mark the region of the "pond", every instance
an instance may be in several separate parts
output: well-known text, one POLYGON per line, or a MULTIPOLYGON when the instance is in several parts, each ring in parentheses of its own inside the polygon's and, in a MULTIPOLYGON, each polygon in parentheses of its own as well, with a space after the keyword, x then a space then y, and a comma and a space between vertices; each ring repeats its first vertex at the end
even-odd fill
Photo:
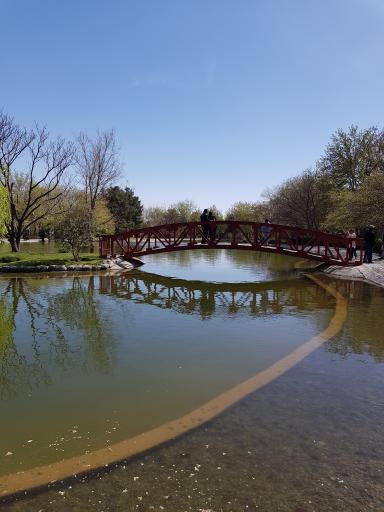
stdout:
MULTIPOLYGON (((23 240, 20 244, 20 251, 24 253, 40 254, 41 253, 54 253, 59 251, 63 248, 60 245, 54 242, 45 242, 45 243, 33 241, 29 242, 23 240)), ((10 251, 10 246, 7 242, 0 244, 0 257, 4 253, 10 251)), ((96 249, 96 243, 95 246, 96 249)))
MULTIPOLYGON (((4 277, 0 279, 0 408, 1 426, 0 449, 0 477, 25 472, 100 452, 104 448, 113 452, 120 443, 203 408, 210 401, 268 369, 326 330, 334 318, 337 299, 328 290, 295 269, 295 260, 285 256, 231 251, 194 251, 147 256, 143 268, 124 274, 85 276, 40 276, 4 277)), ((374 450, 382 450, 382 441, 367 419, 365 395, 375 402, 379 382, 383 375, 382 361, 384 353, 382 309, 384 305, 383 290, 358 283, 333 281, 322 276, 322 281, 348 300, 348 316, 338 332, 299 365, 231 408, 212 422, 159 449, 164 464, 156 464, 156 454, 141 455, 142 459, 124 463, 124 471, 141 471, 127 480, 121 466, 86 481, 87 499, 76 483, 22 500, 14 500, 6 505, 11 510, 38 510, 54 499, 48 510, 116 510, 121 498, 127 510, 148 510, 150 506, 172 510, 242 510, 266 499, 266 491, 256 490, 271 468, 260 474, 254 459, 251 470, 243 456, 255 453, 262 439, 266 443, 264 450, 278 466, 279 455, 273 453, 277 434, 286 439, 285 449, 293 452, 299 441, 292 430, 291 410, 285 405, 293 400, 293 406, 306 401, 332 411, 332 422, 340 418, 339 404, 343 386, 359 387, 359 398, 352 397, 354 414, 347 408, 349 439, 355 439, 355 422, 366 445, 360 459, 373 457, 364 437, 374 438, 374 450), (175 469, 178 464, 183 488, 199 476, 202 463, 208 471, 205 482, 199 479, 196 490, 169 501, 164 467, 175 469), (335 360, 338 367, 336 380, 341 388, 330 394, 327 377, 320 385, 316 376, 329 375, 329 368, 335 369, 335 360), (225 500, 212 496, 211 479, 219 477, 228 489, 225 500), (241 494, 248 503, 237 503, 236 466, 248 484, 241 494), (140 483, 151 494, 156 488, 160 494, 151 500, 139 500, 135 487, 140 483), (226 438, 218 462, 207 447, 218 445, 218 435, 226 438), (182 453, 200 453, 187 475, 182 453), (297 403, 291 394, 301 378, 300 392, 296 391, 297 403), (313 366, 303 379, 300 375, 309 363, 313 366), (151 472, 144 476, 142 468, 151 465, 151 472), (225 458, 227 452, 232 454, 229 467, 225 458), (283 410, 284 424, 277 421, 283 410)), ((308 443, 308 432, 324 420, 322 410, 308 419, 308 411, 299 407, 301 443, 308 443)), ((345 439, 345 432, 336 432, 334 438, 320 445, 323 452, 345 439)), ((313 466, 310 461, 300 461, 295 469, 304 474, 313 466)), ((383 408, 378 406, 369 414, 375 423, 383 408)))

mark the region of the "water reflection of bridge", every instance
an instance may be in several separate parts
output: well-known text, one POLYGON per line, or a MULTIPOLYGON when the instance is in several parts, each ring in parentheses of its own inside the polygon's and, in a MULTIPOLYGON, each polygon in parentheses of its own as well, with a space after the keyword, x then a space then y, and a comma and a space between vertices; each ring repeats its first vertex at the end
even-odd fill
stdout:
POLYGON ((171 278, 143 272, 138 272, 121 275, 100 277, 100 292, 164 309, 172 309, 180 313, 189 314, 199 314, 204 317, 219 314, 227 315, 242 314, 254 315, 271 313, 276 314, 288 308, 305 311, 310 309, 330 306, 329 299, 321 288, 309 281, 304 284, 303 280, 293 279, 255 283, 212 283, 171 278))
MULTIPOLYGON (((180 314, 197 314, 205 318, 215 315, 227 316, 275 314, 282 312, 293 315, 331 306, 329 295, 312 282, 301 279, 287 279, 257 283, 210 283, 170 278, 138 271, 134 273, 116 276, 76 276, 69 279, 59 292, 54 289, 50 294, 46 292, 47 279, 11 277, 0 281, 0 400, 9 398, 22 392, 51 385, 54 368, 64 370, 78 366, 84 370, 93 367, 98 373, 112 373, 117 342, 110 328, 113 319, 98 299, 99 294, 165 309, 171 309, 180 314), (16 339, 16 327, 21 324, 29 329, 31 339, 27 344, 23 338, 16 339), (81 333, 77 342, 67 327, 81 333)), ((368 352, 381 362, 384 357, 384 342, 381 318, 384 302, 384 294, 382 289, 359 282, 329 280, 349 301, 349 306, 352 312, 348 317, 346 335, 336 337, 328 345, 329 350, 342 354, 368 352)))

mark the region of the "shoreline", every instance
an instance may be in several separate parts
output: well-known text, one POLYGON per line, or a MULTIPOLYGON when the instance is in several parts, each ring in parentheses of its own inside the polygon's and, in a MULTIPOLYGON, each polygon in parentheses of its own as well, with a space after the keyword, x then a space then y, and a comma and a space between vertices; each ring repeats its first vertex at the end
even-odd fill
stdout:
MULTIPOLYGON (((45 274, 58 273, 79 273, 104 271, 121 272, 128 271, 141 266, 145 263, 136 257, 126 260, 118 256, 115 258, 105 259, 100 263, 96 264, 78 263, 80 264, 62 265, 52 264, 40 265, 0 265, 0 274, 32 274, 41 273, 45 274)), ((297 270, 306 271, 318 271, 338 279, 364 281, 370 284, 384 288, 384 260, 374 256, 372 264, 364 263, 362 265, 351 267, 344 267, 336 265, 326 266, 322 263, 315 263, 300 258, 294 266, 297 270)), ((40 240, 34 239, 30 241, 36 242, 40 240)))
POLYGON ((355 267, 349 267, 331 266, 321 269, 322 272, 328 275, 339 279, 364 281, 371 284, 384 288, 384 259, 374 259, 371 264, 365 263, 355 267))
POLYGON ((93 264, 95 265, 81 263, 77 264, 65 265, 50 264, 42 265, 6 265, 0 266, 0 274, 35 274, 72 273, 96 272, 107 272, 125 272, 141 266, 144 263, 138 258, 130 258, 128 261, 118 257, 117 258, 105 260, 100 264, 93 264))

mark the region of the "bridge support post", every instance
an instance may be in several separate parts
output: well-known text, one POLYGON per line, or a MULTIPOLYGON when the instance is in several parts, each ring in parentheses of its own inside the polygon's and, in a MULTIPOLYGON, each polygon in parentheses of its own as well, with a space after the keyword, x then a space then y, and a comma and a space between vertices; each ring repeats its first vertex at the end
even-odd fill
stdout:
POLYGON ((232 237, 231 246, 235 246, 237 245, 236 238, 237 226, 233 226, 232 229, 232 237))

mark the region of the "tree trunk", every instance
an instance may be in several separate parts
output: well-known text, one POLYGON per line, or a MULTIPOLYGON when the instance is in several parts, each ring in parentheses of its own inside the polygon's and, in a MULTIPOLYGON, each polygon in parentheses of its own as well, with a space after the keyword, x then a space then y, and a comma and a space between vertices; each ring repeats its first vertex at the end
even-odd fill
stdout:
POLYGON ((16 233, 13 231, 9 233, 8 239, 11 246, 12 253, 13 252, 19 252, 20 248, 20 246, 21 234, 20 236, 16 233))
POLYGON ((75 247, 72 247, 72 255, 75 262, 81 261, 80 260, 79 255, 80 249, 75 247))

